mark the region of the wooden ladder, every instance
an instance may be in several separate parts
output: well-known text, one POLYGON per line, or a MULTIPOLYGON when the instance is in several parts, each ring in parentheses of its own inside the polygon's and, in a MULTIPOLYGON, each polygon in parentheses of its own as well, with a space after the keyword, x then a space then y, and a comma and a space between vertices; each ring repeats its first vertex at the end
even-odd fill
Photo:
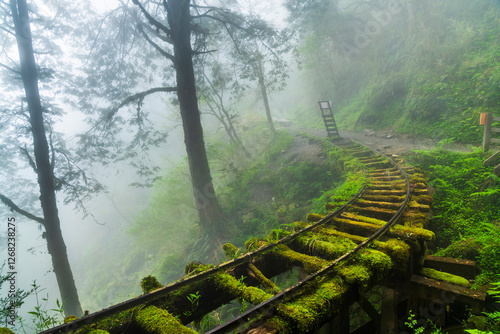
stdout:
POLYGON ((327 136, 330 138, 340 138, 340 137, 336 124, 331 107, 330 102, 328 101, 319 101, 318 103, 321 111, 324 122, 327 132, 327 136))

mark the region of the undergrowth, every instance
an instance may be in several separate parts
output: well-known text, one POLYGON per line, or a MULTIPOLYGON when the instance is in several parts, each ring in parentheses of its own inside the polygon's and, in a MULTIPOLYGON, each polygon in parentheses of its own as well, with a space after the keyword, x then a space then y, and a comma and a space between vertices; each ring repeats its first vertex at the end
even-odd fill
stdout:
POLYGON ((434 216, 431 220, 431 229, 436 232, 436 241, 435 246, 437 255, 477 260, 483 271, 483 278, 500 278, 500 241, 498 237, 500 230, 500 178, 493 173, 493 167, 484 167, 483 162, 488 155, 478 150, 470 153, 454 152, 437 149, 432 151, 417 151, 408 157, 411 162, 422 169, 430 184, 435 189, 434 200, 434 216))

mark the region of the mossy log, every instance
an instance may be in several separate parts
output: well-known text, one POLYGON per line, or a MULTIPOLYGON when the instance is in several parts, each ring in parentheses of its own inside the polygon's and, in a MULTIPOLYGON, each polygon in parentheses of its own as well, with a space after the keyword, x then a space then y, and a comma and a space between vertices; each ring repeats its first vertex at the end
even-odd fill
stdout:
MULTIPOLYGON (((373 242, 372 247, 377 250, 381 251, 386 254, 389 255, 395 265, 395 269, 399 271, 405 271, 409 260, 410 254, 410 246, 403 241, 392 238, 384 242, 376 240, 373 242)), ((360 236, 338 231, 330 228, 318 228, 318 232, 324 234, 343 238, 347 238, 358 244, 365 241, 368 238, 360 236)))
POLYGON ((310 213, 306 216, 306 220, 310 222, 317 222, 326 217, 326 215, 324 215, 318 214, 310 213))
POLYGON ((405 226, 423 228, 426 226, 429 220, 427 212, 416 211, 412 210, 413 211, 407 211, 403 213, 402 221, 405 226))
POLYGON ((135 321, 140 329, 144 330, 144 333, 151 334, 169 334, 173 333, 186 334, 193 334, 197 333, 197 332, 184 326, 173 316, 165 310, 158 308, 154 306, 148 306, 148 307, 138 312, 137 316, 135 317, 135 321))
POLYGON ((361 197, 365 200, 370 201, 384 202, 399 203, 403 203, 405 196, 398 196, 388 195, 384 196, 380 195, 370 195, 365 194, 361 197))
MULTIPOLYGON (((379 230, 381 226, 379 224, 375 225, 370 223, 350 220, 348 219, 337 218, 332 221, 339 231, 347 232, 351 234, 356 234, 364 236, 369 236, 379 230)), ((431 241, 435 238, 435 234, 431 231, 420 228, 409 227, 397 224, 394 224, 386 234, 386 236, 404 239, 423 239, 427 241, 431 241)))
POLYGON ((456 285, 462 286, 467 288, 471 286, 468 280, 460 276, 455 275, 444 272, 429 268, 422 268, 421 271, 421 275, 426 277, 456 285))
POLYGON ((242 281, 237 279, 231 275, 227 273, 219 273, 214 275, 213 280, 215 284, 220 290, 234 298, 239 298, 249 302, 255 305, 259 304, 272 297, 274 295, 269 294, 262 290, 256 287, 250 286, 246 286, 242 281))
POLYGON ((325 260, 312 256, 307 255, 294 251, 285 245, 277 245, 273 250, 276 255, 280 257, 285 261, 291 264, 296 266, 300 266, 306 273, 311 274, 315 272, 328 264, 329 262, 325 260))
POLYGON ((126 310, 108 317, 106 317, 96 322, 82 327, 75 331, 69 333, 82 334, 86 334, 95 332, 99 333, 99 331, 118 333, 126 332, 127 328, 131 327, 135 321, 134 319, 142 306, 140 306, 127 310, 126 310))
POLYGON ((395 210, 397 211, 400 207, 402 203, 385 202, 377 201, 372 201, 364 199, 359 199, 356 203, 357 206, 364 207, 375 207, 379 208, 395 210))
POLYGON ((331 318, 334 314, 339 312, 345 300, 349 291, 349 286, 339 278, 327 278, 325 277, 310 283, 309 286, 303 289, 304 292, 287 302, 277 306, 276 310, 278 321, 269 319, 265 322, 265 326, 272 326, 278 324, 280 328, 273 328, 279 330, 279 333, 302 333, 311 332, 320 327, 326 320, 331 318))
POLYGON ((428 212, 431 210, 429 205, 419 203, 414 200, 413 200, 408 204, 408 208, 411 210, 424 212, 428 212))
POLYGON ((391 167, 393 168, 388 168, 384 170, 380 170, 370 171, 367 172, 370 177, 374 177, 393 176, 398 176, 398 178, 401 174, 401 172, 395 167, 391 167))
POLYGON ((266 289, 266 292, 273 294, 277 294, 281 292, 281 291, 273 282, 263 275, 263 274, 256 266, 249 262, 248 267, 248 275, 252 277, 259 281, 262 286, 266 289))
POLYGON ((384 190, 374 189, 368 188, 370 189, 366 189, 364 195, 384 196, 406 196, 406 190, 400 189, 394 189, 384 190))
POLYGON ((370 175, 370 179, 374 181, 372 182, 389 182, 401 180, 401 174, 395 174, 397 173, 391 174, 386 174, 382 173, 380 174, 374 175, 370 175))
POLYGON ((390 219, 396 214, 397 210, 380 208, 368 206, 369 207, 362 207, 357 205, 353 205, 351 208, 352 211, 357 213, 363 215, 374 218, 384 220, 388 220, 390 219))
POLYGON ((356 247, 356 244, 351 239, 332 236, 327 236, 319 237, 316 235, 310 233, 300 236, 289 245, 294 249, 298 251, 320 257, 327 260, 333 260, 341 256, 356 247))
POLYGON ((376 169, 387 168, 391 167, 393 165, 387 160, 383 161, 366 163, 363 164, 368 168, 376 169))
POLYGON ((378 190, 401 190, 405 191, 402 193, 406 194, 406 184, 404 183, 389 183, 386 182, 382 183, 372 183, 370 184, 369 189, 378 190))
POLYGON ((384 162, 389 162, 386 158, 374 155, 372 156, 368 156, 356 159, 359 161, 363 164, 375 163, 384 162))
POLYGON ((420 204, 424 204, 429 206, 429 208, 431 204, 432 206, 433 201, 432 196, 426 195, 420 195, 416 196, 412 196, 412 200, 413 200, 420 204))
POLYGON ((383 220, 368 217, 356 214, 357 213, 349 212, 343 212, 341 216, 341 218, 357 221, 365 222, 368 223, 381 226, 385 225, 387 222, 383 220))

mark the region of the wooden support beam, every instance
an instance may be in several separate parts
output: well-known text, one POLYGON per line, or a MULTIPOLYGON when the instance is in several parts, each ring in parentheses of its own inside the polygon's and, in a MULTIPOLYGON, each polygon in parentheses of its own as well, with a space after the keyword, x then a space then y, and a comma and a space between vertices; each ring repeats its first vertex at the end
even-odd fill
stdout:
POLYGON ((484 161, 483 165, 486 167, 492 167, 500 163, 500 151, 497 152, 484 161))
POLYGON ((370 317, 373 323, 372 333, 378 333, 378 331, 381 327, 381 316, 365 296, 361 295, 360 294, 358 301, 358 303, 369 317, 370 317))
POLYGON ((452 274, 463 277, 467 279, 474 279, 478 273, 475 261, 450 258, 433 256, 428 256, 425 258, 424 267, 430 268, 452 274))
POLYGON ((485 152, 489 151, 490 140, 491 132, 492 114, 490 113, 486 113, 485 116, 484 124, 485 124, 484 128, 483 139, 483 149, 485 152))
POLYGON ((394 289, 405 294, 429 301, 446 305, 450 305, 454 303, 459 303, 469 305, 474 314, 480 314, 483 309, 486 297, 485 293, 477 291, 467 288, 431 279, 416 275, 412 275, 411 279, 398 282, 395 282, 394 289))
POLYGON ((350 320, 349 307, 347 304, 342 310, 340 314, 336 316, 330 325, 330 333, 341 334, 350 334, 350 320))
POLYGON ((382 291, 382 297, 381 320, 381 325, 380 334, 389 334, 398 333, 398 309, 397 311, 398 297, 399 295, 397 291, 383 286, 382 291))

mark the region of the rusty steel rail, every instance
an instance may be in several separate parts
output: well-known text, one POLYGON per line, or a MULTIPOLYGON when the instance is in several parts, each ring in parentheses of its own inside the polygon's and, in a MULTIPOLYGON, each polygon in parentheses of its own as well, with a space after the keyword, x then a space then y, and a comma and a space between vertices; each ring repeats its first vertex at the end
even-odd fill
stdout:
MULTIPOLYGON (((303 285, 311 281, 317 277, 326 275, 333 271, 334 267, 341 262, 346 260, 356 253, 369 245, 388 231, 401 216, 408 203, 411 193, 409 180, 406 174, 398 164, 393 160, 388 158, 391 163, 398 169, 406 182, 406 195, 404 200, 399 209, 396 213, 387 223, 371 236, 359 244, 355 248, 333 261, 327 266, 310 275, 303 280, 262 303, 241 314, 241 315, 205 333, 208 334, 215 334, 226 333, 236 328, 242 324, 248 322, 248 319, 253 318, 258 315, 270 311, 274 306, 278 304, 289 296, 298 292, 303 285)), ((321 225, 330 220, 344 211, 348 204, 346 204, 340 209, 344 209, 341 212, 337 213, 338 210, 312 225, 308 227, 321 225)), ((357 200, 362 195, 358 193, 349 203, 349 205, 357 200)), ((379 152, 369 148, 373 152, 382 156, 383 155, 379 152)), ((364 193, 364 186, 362 189, 364 193)))
MULTIPOLYGON (((99 320, 135 307, 139 305, 148 304, 188 285, 208 279, 213 274, 227 271, 249 262, 254 258, 272 249, 277 245, 288 244, 302 234, 312 231, 317 227, 326 224, 342 214, 362 196, 367 188, 365 184, 348 202, 316 222, 294 233, 251 252, 190 277, 183 278, 178 281, 161 288, 104 309, 68 323, 60 325, 44 331, 40 334, 59 333, 65 333, 95 322, 99 320)), ((336 259, 325 267, 310 275, 303 280, 250 309, 233 319, 207 332, 211 334, 220 333, 225 333, 249 321, 249 319, 269 311, 282 301, 297 293, 303 285, 320 276, 330 274, 338 263, 348 260, 353 255, 370 244, 388 231, 401 216, 410 199, 410 183, 408 177, 401 167, 393 160, 374 150, 360 144, 356 143, 370 150, 376 155, 387 158, 392 165, 398 169, 406 184, 406 196, 396 213, 389 221, 376 232, 359 244, 355 248, 336 259)))

